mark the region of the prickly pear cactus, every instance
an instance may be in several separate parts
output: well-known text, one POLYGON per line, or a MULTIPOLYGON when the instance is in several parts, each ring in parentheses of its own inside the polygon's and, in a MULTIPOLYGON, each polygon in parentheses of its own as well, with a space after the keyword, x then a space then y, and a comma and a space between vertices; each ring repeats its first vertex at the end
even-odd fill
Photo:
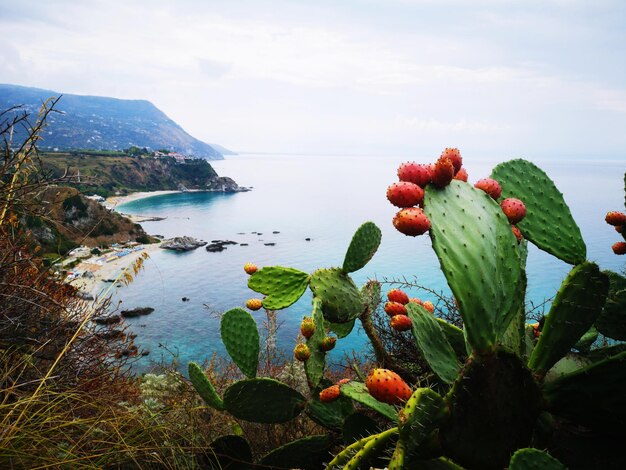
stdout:
POLYGON ((221 319, 221 328, 220 328, 222 340, 230 356, 240 369, 246 376, 251 378, 256 376, 258 364, 259 346, 259 335, 256 323, 250 314, 244 310, 239 308, 235 308, 226 312, 221 319))
POLYGON ((309 275, 296 269, 277 266, 269 266, 261 269, 250 276, 248 283, 248 287, 254 291, 267 295, 263 301, 263 307, 269 310, 280 310, 288 307, 297 301, 305 293, 309 280, 309 275))

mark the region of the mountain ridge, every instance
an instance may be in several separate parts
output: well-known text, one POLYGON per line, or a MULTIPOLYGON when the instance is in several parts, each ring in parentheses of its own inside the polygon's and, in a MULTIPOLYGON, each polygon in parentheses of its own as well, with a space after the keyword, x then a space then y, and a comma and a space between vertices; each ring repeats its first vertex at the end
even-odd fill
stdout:
MULTIPOLYGON (((211 160, 223 159, 223 155, 210 145, 193 137, 148 100, 129 100, 109 97, 89 95, 63 94, 51 90, 8 84, 0 84, 0 110, 6 110, 15 106, 21 106, 12 112, 28 112, 34 120, 42 103, 50 97, 61 97, 55 107, 56 112, 49 115, 46 128, 42 132, 42 139, 38 146, 45 150, 61 149, 66 150, 76 149, 99 150, 123 150, 133 146, 155 150, 164 149, 211 160)), ((20 141, 25 130, 16 128, 15 141, 20 141)))

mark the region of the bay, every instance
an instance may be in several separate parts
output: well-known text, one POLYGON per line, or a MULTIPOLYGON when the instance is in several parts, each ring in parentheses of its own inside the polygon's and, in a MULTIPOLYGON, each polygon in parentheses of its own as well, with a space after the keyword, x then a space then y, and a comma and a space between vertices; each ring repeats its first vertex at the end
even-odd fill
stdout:
MULTIPOLYGON (((202 248, 188 253, 174 253, 162 249, 153 254, 133 283, 116 291, 113 300, 124 308, 150 306, 156 309, 150 316, 128 320, 130 327, 137 335, 136 344, 152 353, 138 362, 136 369, 139 373, 156 361, 171 361, 173 353, 183 370, 189 360, 201 361, 215 354, 225 354, 219 335, 219 313, 244 304, 247 298, 259 296, 248 288, 243 266, 248 261, 260 266, 275 265, 290 266, 310 273, 321 267, 340 266, 353 233, 361 223, 371 220, 381 228, 383 237, 380 249, 368 265, 352 276, 359 286, 369 279, 406 279, 448 295, 448 289, 427 236, 412 238, 396 232, 391 223, 395 210, 385 198, 386 186, 397 180, 396 169, 407 158, 385 157, 271 155, 247 154, 211 163, 219 174, 233 177, 240 185, 254 188, 248 193, 222 194, 197 192, 162 195, 134 201, 118 207, 121 212, 162 217, 166 220, 142 223, 148 233, 169 237, 187 235, 206 240, 230 240, 248 245, 230 245, 221 253, 210 253, 202 248)), ((621 238, 603 221, 605 212, 624 208, 624 173, 626 166, 623 161, 555 160, 534 161, 549 174, 563 193, 587 244, 588 258, 600 264, 601 268, 619 271, 624 267, 623 258, 612 254, 611 245, 621 238)), ((529 281, 527 299, 532 305, 539 305, 554 295, 571 266, 531 246, 528 263, 529 281)), ((289 352, 294 346, 301 317, 310 311, 311 296, 306 295, 295 305, 279 313, 278 346, 289 352)), ((339 361, 344 353, 361 351, 368 345, 365 335, 356 330, 332 352, 331 360, 339 361)), ((487 176, 498 162, 465 157, 465 163, 471 182, 487 176)), ((415 288, 410 295, 437 302, 435 295, 415 288)), ((253 313, 259 325, 264 324, 263 310, 253 313)), ((415 160, 427 162, 435 159, 424 157, 415 160)))

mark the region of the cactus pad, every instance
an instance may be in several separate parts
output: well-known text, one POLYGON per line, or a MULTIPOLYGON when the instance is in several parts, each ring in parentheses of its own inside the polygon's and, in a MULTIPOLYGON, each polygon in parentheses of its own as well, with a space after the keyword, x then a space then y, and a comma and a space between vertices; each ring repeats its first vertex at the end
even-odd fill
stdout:
POLYGON ((319 469, 324 461, 328 461, 329 454, 328 450, 332 442, 330 435, 314 435, 291 442, 270 452, 262 458, 260 464, 273 468, 315 470, 319 469))
POLYGON ((380 229, 372 222, 366 222, 359 227, 353 237, 345 257, 342 270, 348 273, 356 271, 364 267, 375 254, 380 244, 382 235, 380 229))
POLYGON ((222 410, 225 408, 222 400, 217 393, 212 383, 200 366, 194 362, 190 362, 188 365, 188 372, 190 380, 198 393, 205 402, 208 405, 218 410, 222 410))
POLYGON ((255 379, 248 379, 236 382, 225 391, 223 399, 226 410, 237 418, 258 423, 281 423, 286 422, 294 418, 304 409, 305 399, 299 392, 276 380, 267 378, 259 378, 255 379))
POLYGON ((313 397, 308 403, 306 411, 307 415, 315 422, 329 429, 338 430, 342 429, 344 422, 344 417, 353 412, 354 408, 351 400, 345 397, 341 397, 331 402, 321 402, 317 394, 313 393, 313 397))
POLYGON ((321 307, 321 299, 313 298, 312 318, 315 325, 315 330, 312 336, 306 342, 312 355, 309 358, 304 364, 305 371, 310 388, 316 388, 322 379, 324 370, 326 353, 319 348, 326 335, 325 330, 325 322, 321 307))
POLYGON ((520 279, 521 268, 517 242, 506 219, 497 203, 486 193, 458 180, 454 180, 441 191, 430 185, 426 189, 424 205, 432 224, 430 235, 443 272, 458 303, 468 341, 473 348, 482 351, 493 349, 497 337, 503 334, 513 317, 512 308, 520 279))
POLYGON ((356 412, 351 414, 345 419, 342 430, 342 437, 345 444, 350 445, 359 440, 367 436, 380 432, 379 425, 371 418, 365 414, 360 412, 356 412))
POLYGON ((236 308, 228 311, 224 314, 221 320, 220 332, 222 340, 230 356, 240 369, 246 376, 251 378, 256 376, 258 364, 259 346, 259 335, 256 323, 250 314, 241 308, 236 308))
POLYGON ((502 198, 508 198, 512 197, 521 199, 525 204, 527 211, 526 217, 517 225, 525 237, 539 248, 570 264, 577 264, 583 262, 586 257, 586 247, 581 235, 580 229, 574 220, 562 194, 545 172, 532 163, 521 159, 516 159, 497 165, 490 176, 499 182, 502 188, 502 198))
POLYGON ((509 466, 509 470, 566 470, 566 467, 557 460, 548 454, 538 449, 530 448, 516 450, 512 457, 509 466))
POLYGON ((218 468, 226 470, 248 470, 252 465, 252 452, 248 443, 243 437, 235 435, 227 435, 217 438, 212 443, 207 454, 209 468, 218 468))
POLYGON ((435 316, 435 318, 446 338, 455 352, 458 358, 466 358, 471 351, 467 351, 467 347, 462 329, 461 329, 441 318, 435 316))
POLYGON ((550 382, 546 382, 543 389, 549 411, 582 424, 596 428, 602 431, 609 429, 621 430, 626 419, 626 352, 622 352, 616 355, 558 378, 550 382))
POLYGON ((600 313, 604 304, 608 289, 608 280, 606 275, 599 271, 597 264, 586 262, 573 268, 563 282, 556 296, 549 313, 546 318, 541 335, 533 351, 528 364, 533 371, 540 375, 544 374, 575 345, 584 333, 588 331, 600 313))
POLYGON ((398 415, 394 407, 388 404, 379 401, 372 397, 364 384, 360 382, 352 381, 341 386, 341 394, 350 398, 376 411, 391 420, 395 421, 398 415))
POLYGON ((380 454, 384 452, 388 445, 390 440, 396 437, 398 432, 398 428, 392 428, 373 436, 365 442, 365 443, 347 463, 344 468, 344 470, 357 470, 365 467, 367 463, 380 454))
POLYGON ((288 307, 297 301, 304 293, 307 287, 309 279, 309 275, 301 271, 295 269, 278 266, 264 267, 250 276, 248 283, 249 288, 266 296, 263 300, 263 307, 269 310, 279 310, 288 307))
POLYGON ((338 339, 344 338, 349 335, 352 331, 355 325, 356 319, 350 321, 345 323, 335 323, 327 321, 326 325, 331 332, 335 333, 338 339))
POLYGON ((363 310, 364 304, 359 292, 351 278, 339 268, 333 268, 329 269, 319 269, 313 273, 310 282, 310 286, 315 296, 319 298, 322 302, 322 309, 325 319, 331 322, 340 323, 345 323, 350 321, 357 317, 363 310))
POLYGON ((414 303, 409 303, 406 307, 410 319, 412 323, 412 331, 418 347, 434 373, 443 381, 450 384, 456 380, 461 366, 453 349, 434 316, 422 306, 414 303))
POLYGON ((596 327, 600 333, 610 338, 622 341, 626 341, 626 278, 616 273, 609 271, 603 271, 608 275, 610 284, 609 291, 603 311, 596 321, 596 327))

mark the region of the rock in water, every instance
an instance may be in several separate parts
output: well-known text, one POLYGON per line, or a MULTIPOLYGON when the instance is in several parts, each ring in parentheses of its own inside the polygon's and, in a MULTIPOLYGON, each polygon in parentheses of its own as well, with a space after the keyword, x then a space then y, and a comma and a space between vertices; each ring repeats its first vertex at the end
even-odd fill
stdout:
POLYGON ((177 251, 189 251, 198 248, 207 244, 207 242, 193 238, 193 237, 184 236, 182 237, 176 237, 165 241, 161 244, 161 248, 166 249, 177 251))
POLYGON ((229 193, 242 192, 250 191, 250 189, 245 187, 240 187, 232 178, 226 177, 216 177, 211 181, 207 184, 206 189, 208 191, 229 193))

